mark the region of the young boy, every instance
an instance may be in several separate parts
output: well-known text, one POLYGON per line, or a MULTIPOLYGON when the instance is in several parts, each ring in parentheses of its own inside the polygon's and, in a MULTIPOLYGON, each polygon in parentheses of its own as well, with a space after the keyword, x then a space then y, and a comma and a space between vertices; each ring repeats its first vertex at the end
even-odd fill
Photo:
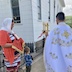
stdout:
POLYGON ((25 51, 25 55, 24 59, 25 57, 26 68, 26 72, 31 72, 32 59, 32 56, 30 54, 30 48, 26 47, 24 51, 25 51))

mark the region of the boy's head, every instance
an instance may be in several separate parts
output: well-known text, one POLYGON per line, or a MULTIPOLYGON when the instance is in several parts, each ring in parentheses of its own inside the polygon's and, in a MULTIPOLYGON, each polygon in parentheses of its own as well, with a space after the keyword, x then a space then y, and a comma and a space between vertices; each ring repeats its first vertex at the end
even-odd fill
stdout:
POLYGON ((28 54, 30 53, 30 48, 26 46, 24 50, 25 53, 28 54))

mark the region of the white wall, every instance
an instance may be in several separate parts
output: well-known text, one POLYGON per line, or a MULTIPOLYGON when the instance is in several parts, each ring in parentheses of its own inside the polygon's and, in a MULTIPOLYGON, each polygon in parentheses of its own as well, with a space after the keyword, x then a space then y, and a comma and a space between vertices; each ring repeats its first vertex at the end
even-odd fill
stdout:
POLYGON ((33 26, 32 21, 32 13, 31 4, 31 0, 19 0, 20 10, 21 23, 20 24, 16 24, 14 29, 17 34, 25 40, 25 42, 33 42, 33 38, 34 40, 33 35, 33 28, 32 24, 33 26))
MULTIPOLYGON (((19 24, 15 24, 14 30, 18 35, 18 36, 23 38, 25 41, 26 42, 33 42, 33 28, 32 24, 33 26, 32 21, 32 13, 31 4, 31 0, 19 0, 20 14, 21 19, 21 23, 19 24)), ((11 5, 11 1, 9 0, 0 0, 0 28, 1 26, 1 25, 4 19, 8 17, 11 17, 12 19, 12 12, 11 5)))
POLYGON ((58 12, 62 11, 62 6, 60 0, 58 0, 58 6, 59 4, 58 8, 58 12))
MULTIPOLYGON (((21 23, 19 24, 15 24, 14 31, 21 37, 26 41, 24 42, 34 42, 38 41, 42 39, 42 36, 39 40, 38 37, 41 33, 43 29, 43 22, 48 22, 49 23, 49 27, 50 31, 51 30, 55 27, 55 23, 53 17, 54 19, 53 15, 54 17, 54 12, 53 14, 54 8, 54 2, 53 1, 55 0, 51 0, 51 21, 49 22, 48 21, 48 9, 49 11, 48 7, 49 9, 48 4, 48 0, 41 0, 41 6, 42 10, 41 8, 42 14, 42 18, 40 22, 38 19, 38 11, 37 4, 37 0, 19 0, 20 11, 21 23)), ((12 17, 11 3, 10 0, 0 0, 0 27, 1 25, 3 20, 7 17, 12 17)), ((55 8, 56 12, 58 8, 59 10, 57 11, 61 10, 62 7, 61 6, 60 2, 57 0, 56 1, 56 10, 55 8), (57 9, 57 5, 59 5, 58 7, 57 9)))
MULTIPOLYGON (((51 12, 50 17, 51 15, 50 19, 51 17, 49 25, 49 30, 53 30, 53 27, 54 29, 57 25, 55 20, 54 22, 54 0, 49 0, 51 1, 51 12)), ((55 8, 55 17, 56 19, 56 14, 61 11, 62 11, 62 6, 60 2, 60 0, 55 0, 56 1, 55 8)))
POLYGON ((41 9, 42 7, 41 11, 42 15, 42 19, 40 20, 38 20, 38 12, 37 3, 38 5, 37 0, 32 0, 32 8, 33 18, 33 22, 34 34, 34 42, 35 42, 42 39, 42 37, 38 39, 38 36, 42 33, 43 27, 43 22, 48 22, 48 0, 41 0, 41 9))
MULTIPOLYGON (((53 30, 54 27, 55 29, 56 24, 55 23, 55 19, 53 18, 55 18, 54 14, 54 0, 50 0, 50 6, 51 4, 50 9, 51 7, 50 11, 51 9, 50 13, 51 11, 50 16, 50 21, 49 26, 49 30, 53 30)), ((55 2, 56 3, 55 6, 55 16, 56 14, 56 8, 57 2, 55 2)), ((57 0, 55 0, 55 1, 56 1, 57 0)))
POLYGON ((12 15, 11 11, 12 13, 11 8, 10 0, 0 0, 0 28, 1 26, 1 25, 4 19, 8 17, 12 17, 12 15))

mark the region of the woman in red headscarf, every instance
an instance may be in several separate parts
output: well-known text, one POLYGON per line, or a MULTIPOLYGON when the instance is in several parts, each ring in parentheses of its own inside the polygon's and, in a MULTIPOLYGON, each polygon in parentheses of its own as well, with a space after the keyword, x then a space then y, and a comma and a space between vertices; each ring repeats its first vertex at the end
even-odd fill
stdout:
POLYGON ((22 50, 24 50, 23 47, 24 42, 23 41, 21 38, 19 40, 12 30, 14 26, 14 22, 12 18, 6 18, 4 21, 0 30, 0 46, 2 47, 4 58, 4 62, 6 66, 6 72, 18 72, 18 70, 20 63, 21 59, 20 54, 21 53, 25 52, 22 50))

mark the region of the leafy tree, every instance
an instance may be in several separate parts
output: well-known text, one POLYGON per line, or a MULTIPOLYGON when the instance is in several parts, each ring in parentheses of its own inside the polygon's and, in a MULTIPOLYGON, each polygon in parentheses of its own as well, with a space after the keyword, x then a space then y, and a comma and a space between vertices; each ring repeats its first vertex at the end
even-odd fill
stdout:
POLYGON ((66 16, 66 20, 65 20, 68 25, 72 28, 72 16, 66 16))

